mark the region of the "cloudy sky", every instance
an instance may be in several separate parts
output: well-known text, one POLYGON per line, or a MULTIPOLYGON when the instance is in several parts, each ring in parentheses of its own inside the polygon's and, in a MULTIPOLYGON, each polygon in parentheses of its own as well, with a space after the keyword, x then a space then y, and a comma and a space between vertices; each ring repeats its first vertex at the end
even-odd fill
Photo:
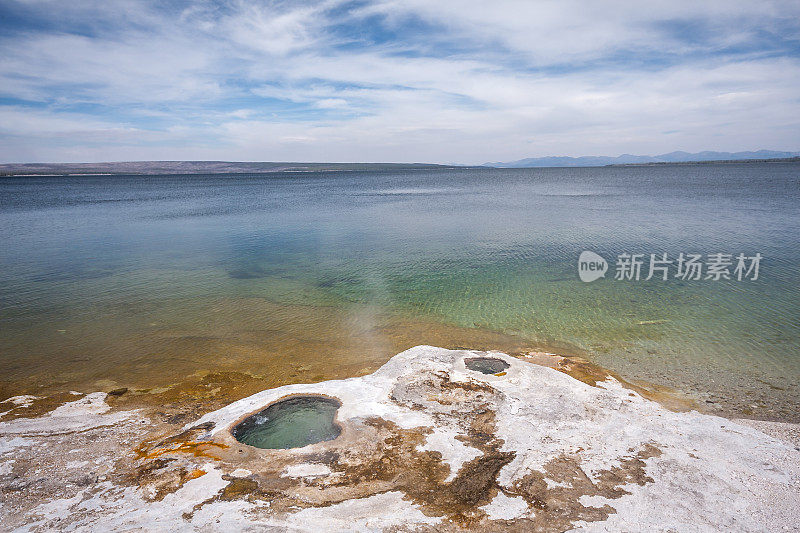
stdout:
POLYGON ((800 150, 800 1, 557 1, 450 0, 279 2, 268 1, 0 0, 0 162, 211 159, 279 161, 375 161, 479 163, 548 155, 656 154, 676 150, 800 150))

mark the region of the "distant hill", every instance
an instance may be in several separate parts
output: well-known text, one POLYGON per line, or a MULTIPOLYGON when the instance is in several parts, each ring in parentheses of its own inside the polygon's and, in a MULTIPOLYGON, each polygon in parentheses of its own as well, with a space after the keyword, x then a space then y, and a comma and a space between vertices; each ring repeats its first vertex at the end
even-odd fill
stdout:
POLYGON ((388 170, 454 168, 454 166, 429 164, 377 163, 309 163, 287 162, 238 162, 216 161, 140 161, 136 162, 72 163, 36 163, 0 164, 0 175, 64 175, 109 174, 113 175, 136 174, 150 175, 157 174, 207 174, 326 171, 388 170))
POLYGON ((522 159, 517 161, 507 162, 487 163, 483 166, 506 168, 555 167, 579 167, 663 163, 722 161, 766 160, 791 158, 800 156, 800 152, 790 152, 763 150, 758 151, 724 152, 706 151, 694 153, 679 151, 653 156, 624 154, 616 157, 602 156, 562 157, 555 156, 522 159))

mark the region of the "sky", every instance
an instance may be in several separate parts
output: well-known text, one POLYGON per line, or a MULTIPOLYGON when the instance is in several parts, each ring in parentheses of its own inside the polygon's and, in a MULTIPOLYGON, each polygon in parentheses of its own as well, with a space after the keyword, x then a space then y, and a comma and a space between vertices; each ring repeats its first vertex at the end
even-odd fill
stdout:
POLYGON ((482 163, 552 155, 658 154, 673 151, 800 150, 800 4, 797 0, 543 1, 406 0, 291 2, 274 1, 0 0, 0 162, 80 162, 150 160, 187 160, 482 163))

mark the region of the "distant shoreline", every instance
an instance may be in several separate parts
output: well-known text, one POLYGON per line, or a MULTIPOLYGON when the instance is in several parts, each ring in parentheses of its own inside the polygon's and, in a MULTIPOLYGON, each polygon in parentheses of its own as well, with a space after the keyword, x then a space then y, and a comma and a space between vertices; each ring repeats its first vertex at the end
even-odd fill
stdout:
POLYGON ((415 170, 470 168, 452 165, 413 163, 314 163, 292 162, 240 162, 218 161, 133 161, 127 162, 75 163, 14 163, 0 164, 0 176, 7 177, 128 175, 147 175, 170 174, 184 175, 201 174, 243 174, 293 172, 341 172, 364 171, 415 170))
POLYGON ((590 165, 553 165, 508 167, 485 165, 454 165, 415 163, 310 163, 284 162, 237 162, 215 161, 151 161, 129 162, 78 163, 14 163, 0 164, 0 177, 42 177, 148 175, 172 174, 177 175, 291 173, 333 172, 436 170, 493 169, 552 168, 589 168, 711 164, 789 163, 800 162, 800 156, 785 158, 739 159, 666 162, 619 163, 590 165))

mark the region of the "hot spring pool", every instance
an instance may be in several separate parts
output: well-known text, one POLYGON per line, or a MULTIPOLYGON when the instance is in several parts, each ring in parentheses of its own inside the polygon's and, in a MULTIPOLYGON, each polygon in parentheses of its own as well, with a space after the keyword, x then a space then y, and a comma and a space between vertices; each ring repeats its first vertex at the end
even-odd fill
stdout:
POLYGON ((498 358, 488 357, 471 357, 464 360, 465 365, 468 369, 486 374, 496 374, 504 371, 510 367, 510 365, 504 361, 498 358))
POLYGON ((319 442, 332 440, 339 436, 341 428, 334 422, 337 410, 342 404, 335 399, 317 396, 302 396, 289 398, 272 404, 261 411, 248 417, 234 427, 231 434, 240 442, 262 449, 284 449, 301 447, 319 442))

